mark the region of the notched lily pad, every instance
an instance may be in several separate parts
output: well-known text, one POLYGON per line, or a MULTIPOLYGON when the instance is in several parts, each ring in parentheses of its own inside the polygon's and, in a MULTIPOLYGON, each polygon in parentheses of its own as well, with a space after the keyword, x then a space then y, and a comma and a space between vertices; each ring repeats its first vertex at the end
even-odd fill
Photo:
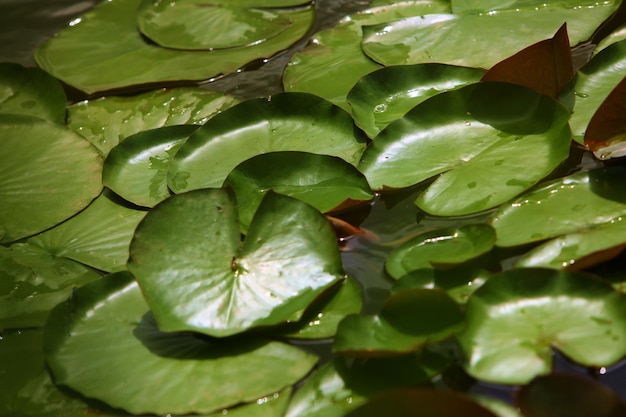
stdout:
POLYGON ((496 237, 494 229, 490 226, 485 224, 474 224, 460 227, 427 232, 413 238, 391 252, 385 263, 385 269, 390 276, 397 279, 412 271, 424 268, 433 268, 437 265, 442 266, 459 264, 484 254, 493 248, 496 237))
POLYGON ((243 242, 241 240, 235 200, 225 189, 203 189, 173 196, 153 208, 138 227, 131 244, 128 268, 136 277, 160 327, 166 331, 181 331, 190 330, 220 337, 240 333, 251 328, 298 320, 309 305, 327 289, 340 281, 343 277, 341 262, 333 230, 321 213, 301 201, 269 191, 260 205, 243 242))
POLYGON ((610 366, 626 356, 626 298, 607 283, 591 275, 534 268, 525 268, 508 271, 492 277, 470 297, 466 304, 467 326, 457 337, 467 358, 465 368, 470 375, 483 381, 504 384, 526 384, 536 376, 550 373, 552 365, 552 348, 557 349, 576 363, 590 367, 610 366))
POLYGON ((436 95, 417 105, 402 118, 394 122, 381 132, 366 150, 358 166, 374 189, 409 187, 432 177, 439 176, 416 200, 418 207, 431 214, 446 216, 470 214, 491 208, 501 204, 529 188, 556 168, 569 154, 571 134, 567 122, 570 113, 555 101, 528 88, 508 83, 481 82, 436 95))
POLYGON ((626 155, 626 114, 626 99, 623 98, 626 94, 626 75, 613 90, 609 94, 594 114, 589 123, 585 132, 584 141, 585 147, 592 151, 596 157, 602 160, 612 158, 621 157, 626 155))

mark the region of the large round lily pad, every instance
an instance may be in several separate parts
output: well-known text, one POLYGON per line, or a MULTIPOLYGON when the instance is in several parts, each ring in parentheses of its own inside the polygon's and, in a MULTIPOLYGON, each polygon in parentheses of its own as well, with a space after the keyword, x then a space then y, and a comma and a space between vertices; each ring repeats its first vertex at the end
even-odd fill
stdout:
POLYGON ((173 196, 153 208, 138 227, 131 244, 128 268, 136 277, 161 329, 168 331, 192 330, 215 336, 226 336, 242 332, 253 327, 264 326, 298 320, 309 305, 324 291, 342 279, 343 273, 334 232, 324 216, 312 207, 296 199, 269 192, 261 203, 242 243, 235 200, 227 191, 220 189, 203 189, 173 196))
POLYGON ((113 407, 123 409, 134 414, 149 413, 162 415, 167 414, 207 413, 272 394, 295 383, 307 373, 316 362, 316 357, 297 348, 280 343, 250 339, 233 341, 206 339, 193 334, 162 333, 157 326, 132 275, 123 271, 82 287, 65 303, 60 304, 52 311, 44 332, 44 353, 56 383, 73 389, 88 397, 103 401, 113 407))
POLYGON ((559 103, 528 88, 508 83, 481 82, 436 95, 416 106, 403 117, 391 124, 379 134, 365 152, 358 166, 374 189, 407 187, 438 175, 437 179, 415 200, 418 207, 431 214, 446 216, 470 214, 497 206, 526 190, 550 173, 568 156, 571 134, 567 121, 570 114, 559 103))
POLYGON ((40 232, 59 223, 80 211, 102 191, 101 174, 103 161, 97 151, 82 137, 61 125, 31 116, 0 114, 0 144, 2 148, 0 155, 0 242, 8 242, 40 232))
POLYGON ((483 381, 505 384, 526 384, 536 376, 550 373, 552 365, 552 348, 557 349, 572 360, 584 366, 599 367, 614 364, 626 355, 626 297, 612 288, 609 284, 591 275, 534 268, 525 268, 508 271, 492 277, 471 295, 466 305, 467 327, 457 337, 467 358, 465 368, 469 374, 483 381))
POLYGON ((281 93, 270 97, 248 100, 229 109, 211 119, 195 132, 176 154, 170 165, 169 182, 170 187, 175 193, 201 188, 220 187, 228 175, 238 164, 256 155, 276 151, 298 151, 337 156, 355 165, 365 148, 365 141, 355 129, 352 119, 347 112, 325 100, 311 94, 303 93, 281 93))

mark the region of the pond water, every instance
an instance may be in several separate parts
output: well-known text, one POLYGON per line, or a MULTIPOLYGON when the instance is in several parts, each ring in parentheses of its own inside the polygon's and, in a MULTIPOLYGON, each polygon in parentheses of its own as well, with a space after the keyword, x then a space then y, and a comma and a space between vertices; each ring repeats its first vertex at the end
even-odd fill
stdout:
MULTIPOLYGON (((374 203, 346 215, 346 219, 357 220, 362 228, 371 232, 377 238, 372 240, 371 235, 356 236, 344 243, 343 260, 348 274, 359 278, 364 290, 365 313, 375 312, 387 296, 392 281, 385 276, 383 268, 384 261, 390 251, 413 236, 432 229, 482 222, 490 213, 451 219, 428 216, 418 210, 413 202, 420 188, 413 189, 377 197, 374 203)), ((93 0, 0 0, 0 61, 16 62, 28 66, 35 66, 32 54, 39 43, 64 27, 71 20, 99 2, 93 0)), ((304 39, 286 53, 281 54, 265 63, 253 63, 235 74, 223 77, 205 87, 230 93, 242 98, 250 98, 270 95, 282 91, 281 75, 292 54, 307 43, 304 39)), ((368 2, 361 0, 319 0, 317 20, 312 32, 331 26, 342 17, 367 7, 368 2)), ((626 364, 621 364, 614 369, 597 371, 596 378, 610 387, 626 399, 626 364)), ((569 161, 558 170, 561 176, 585 168, 591 168, 599 165, 590 154, 575 148, 569 161)), ((510 400, 511 390, 478 383, 471 388, 473 392, 486 393, 510 400)), ((585 373, 592 372, 576 367, 562 357, 557 357, 556 369, 585 373)), ((324 355, 328 354, 329 344, 317 344, 308 347, 324 355)), ((501 262, 506 267, 508 257, 515 257, 515 253, 503 254, 501 262)), ((622 267, 626 259, 623 255, 611 265, 622 267)))

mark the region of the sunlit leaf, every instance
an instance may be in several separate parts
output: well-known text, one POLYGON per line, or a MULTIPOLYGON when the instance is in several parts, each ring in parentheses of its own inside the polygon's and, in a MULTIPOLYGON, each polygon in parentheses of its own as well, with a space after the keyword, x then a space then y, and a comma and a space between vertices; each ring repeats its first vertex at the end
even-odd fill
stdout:
POLYGON ((8 242, 40 232, 59 223, 80 211, 102 191, 101 177, 102 160, 97 151, 86 140, 63 126, 45 120, 30 116, 0 114, 0 142, 2 149, 0 156, 0 242, 8 242))
POLYGON ((271 192, 267 193, 250 225, 245 241, 241 242, 235 202, 228 192, 221 189, 204 189, 173 196, 154 207, 138 227, 131 245, 128 268, 136 277, 160 327, 166 331, 192 330, 214 336, 224 336, 240 333, 250 328, 298 320, 309 305, 325 290, 343 278, 339 254, 332 229, 322 214, 310 206, 298 200, 271 192))
POLYGON ((158 329, 137 285, 130 274, 122 272, 79 288, 68 301, 59 305, 52 311, 44 332, 44 353, 56 383, 134 414, 144 413, 165 414, 208 413, 275 393, 293 384, 305 375, 316 362, 316 357, 297 348, 279 343, 251 339, 232 341, 203 338, 191 333, 163 333, 158 329), (242 379, 240 373, 255 369, 242 379), (102 343, 108 340, 116 343, 102 343))
POLYGON ((66 98, 61 84, 43 70, 36 68, 27 68, 15 63, 0 63, 0 113, 29 115, 46 119, 58 123, 64 123, 66 111, 66 98))
POLYGON ((429 213, 444 216, 470 214, 497 206, 526 190, 551 172, 568 156, 571 135, 567 122, 569 114, 558 102, 524 87, 506 83, 481 82, 436 95, 416 106, 403 117, 390 125, 379 134, 363 155, 359 167, 374 189, 406 187, 439 175, 436 179, 416 201, 419 208, 429 213))
POLYGON ((361 128, 372 138, 392 122, 402 117, 413 107, 431 96, 468 84, 479 81, 485 72, 474 68, 461 67, 439 64, 419 64, 417 65, 393 66, 379 69, 361 78, 348 94, 347 100, 350 105, 353 117, 357 125, 361 128))
POLYGON ((304 93, 281 93, 270 97, 248 100, 233 107, 211 119, 195 132, 176 154, 170 165, 169 186, 175 192, 189 191, 195 189, 221 186, 228 175, 238 164, 254 156, 265 153, 279 151, 299 151, 340 157, 350 163, 355 164, 361 155, 365 146, 364 139, 355 129, 352 119, 348 113, 327 101, 313 95, 304 93))
POLYGON ((225 180, 224 185, 232 187, 238 200, 239 220, 245 232, 258 206, 266 192, 271 189, 278 193, 290 196, 306 202, 322 212, 328 212, 348 200, 359 201, 370 200, 374 197, 365 178, 355 167, 341 158, 302 152, 286 151, 257 155, 237 165, 225 180))
POLYGON ((526 384, 536 376, 550 373, 552 365, 552 348, 557 349, 572 360, 584 366, 595 367, 611 365, 626 356, 626 297, 612 288, 609 284, 591 275, 534 268, 525 268, 505 272, 492 277, 471 295, 466 305, 467 327, 457 336, 467 358, 466 369, 469 374, 483 381, 504 384, 526 384))
POLYGON ((496 236, 492 227, 485 224, 475 224, 452 229, 442 229, 431 231, 421 234, 401 245, 390 253, 385 263, 385 269, 391 277, 398 279, 409 272, 424 268, 433 268, 437 265, 455 265, 477 257, 491 250, 495 242, 496 236))
POLYGON ((626 98, 626 75, 601 104, 591 119, 584 134, 584 144, 589 150, 593 151, 595 156, 600 159, 605 159, 626 156, 626 98))

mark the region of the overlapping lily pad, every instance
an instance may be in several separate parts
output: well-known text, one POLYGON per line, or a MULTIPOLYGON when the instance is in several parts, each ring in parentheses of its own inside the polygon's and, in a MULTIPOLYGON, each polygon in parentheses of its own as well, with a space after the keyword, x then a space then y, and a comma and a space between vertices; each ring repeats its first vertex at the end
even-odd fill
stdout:
POLYGON ((0 114, 0 143, 3 149, 0 155, 0 242, 8 242, 40 232, 55 225, 77 213, 89 204, 102 190, 101 178, 102 160, 97 151, 83 138, 63 126, 32 116, 0 114))
POLYGON ((253 60, 270 57, 293 44, 307 33, 315 15, 311 7, 287 13, 293 24, 269 40, 253 46, 210 51, 182 51, 163 48, 150 43, 143 39, 136 26, 136 12, 142 0, 112 0, 102 3, 76 20, 68 27, 41 45, 34 56, 41 67, 60 80, 89 94, 104 91, 121 89, 139 85, 194 80, 207 80, 213 77, 232 72, 253 60))
POLYGON ((438 175, 436 179, 416 201, 417 206, 428 213, 445 216, 470 214, 497 206, 526 190, 550 173, 568 156, 571 133, 567 121, 570 115, 559 103, 522 86, 505 83, 481 82, 436 95, 416 106, 402 118, 394 122, 379 134, 363 155, 359 167, 374 189, 407 187, 438 175), (526 168, 533 165, 532 171, 526 168))
POLYGON ((245 232, 260 202, 267 191, 271 189, 278 193, 297 198, 311 205, 324 213, 351 201, 355 203, 370 200, 374 197, 366 180, 356 168, 341 158, 303 152, 285 151, 258 155, 239 164, 226 178, 224 185, 233 188, 238 202, 239 220, 245 232))
POLYGON ((398 279, 410 272, 424 268, 432 268, 438 265, 448 266, 461 263, 484 254, 493 248, 496 239, 495 232, 491 226, 484 224, 475 224, 452 229, 436 230, 421 234, 403 244, 390 253, 385 263, 385 269, 391 277, 398 279))
POLYGON ((154 207, 138 227, 131 245, 128 268, 136 277, 161 329, 168 331, 192 330, 214 336, 226 336, 239 333, 251 328, 298 320, 309 305, 327 289, 340 281, 344 277, 334 233, 324 216, 312 207, 298 200, 269 191, 258 209, 242 244, 235 200, 227 191, 220 189, 203 189, 174 196, 154 207))
POLYGON ((410 109, 428 98, 441 92, 479 81, 484 74, 481 69, 454 66, 434 64, 423 64, 387 67, 375 71, 361 78, 348 94, 347 99, 356 123, 362 129, 372 138, 392 122, 404 116, 410 109))
POLYGON ((72 388, 86 396, 104 401, 113 407, 124 409, 135 414, 145 413, 166 414, 208 413, 273 394, 295 383, 309 371, 316 361, 315 356, 285 344, 252 339, 233 341, 207 339, 191 334, 163 333, 158 329, 137 285, 132 276, 125 271, 107 277, 77 290, 71 298, 54 309, 46 326, 44 336, 44 353, 56 383, 72 388), (238 377, 251 369, 256 369, 245 378, 238 377), (116 343, 103 343, 105 339, 116 343))
POLYGON ((550 373, 552 364, 552 348, 556 348, 572 360, 584 366, 597 367, 614 364, 626 355, 626 298, 607 283, 591 275, 534 268, 525 268, 505 272, 491 278, 470 297, 466 305, 467 328, 459 334, 458 338, 467 358, 466 369, 469 374, 483 381, 505 384, 526 384, 536 376, 550 373))
POLYGON ((248 100, 233 107, 211 119, 195 132, 176 154, 170 165, 169 186, 175 192, 179 192, 202 188, 221 186, 228 175, 238 164, 256 155, 277 151, 300 151, 339 157, 355 165, 365 148, 365 140, 355 129, 352 119, 349 114, 329 102, 311 94, 301 93, 281 93, 270 97, 248 100))

